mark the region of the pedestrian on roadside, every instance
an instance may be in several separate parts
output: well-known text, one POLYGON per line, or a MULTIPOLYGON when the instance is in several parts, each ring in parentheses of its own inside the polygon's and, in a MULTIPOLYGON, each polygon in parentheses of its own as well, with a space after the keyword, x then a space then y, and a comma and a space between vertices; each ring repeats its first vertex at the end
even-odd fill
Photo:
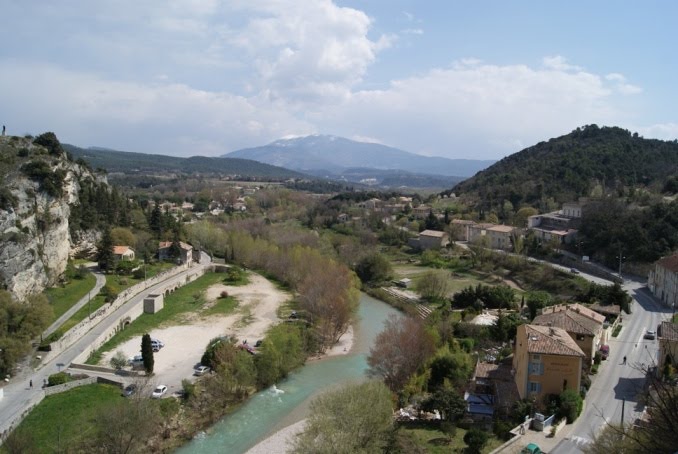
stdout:
POLYGON ((29 387, 32 388, 33 386, 32 378, 29 382, 29 387))
POLYGON ((626 364, 627 362, 627 358, 625 355, 623 358, 623 364, 626 364))

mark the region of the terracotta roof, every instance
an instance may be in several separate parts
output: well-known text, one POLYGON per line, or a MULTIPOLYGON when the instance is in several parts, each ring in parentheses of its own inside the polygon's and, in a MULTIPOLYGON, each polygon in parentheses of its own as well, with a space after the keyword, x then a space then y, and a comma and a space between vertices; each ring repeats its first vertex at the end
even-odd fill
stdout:
POLYGON ((552 327, 535 325, 525 325, 528 341, 528 353, 546 354, 568 356, 575 356, 584 357, 585 355, 581 349, 569 335, 565 330, 556 327, 552 327))
POLYGON ((123 255, 129 251, 130 251, 130 247, 128 246, 115 246, 114 245, 113 250, 114 255, 123 255))
MULTIPOLYGON (((163 249, 168 248, 172 245, 172 242, 168 241, 164 241, 166 242, 160 242, 159 245, 159 249, 163 249)), ((180 241, 179 244, 180 248, 186 250, 191 250, 192 246, 186 243, 180 241)))
POLYGON ((576 312, 569 310, 564 310, 546 314, 542 314, 536 317, 532 322, 534 325, 549 326, 562 329, 569 333, 585 335, 595 336, 600 329, 602 329, 602 324, 588 318, 576 312))
POLYGON ((670 256, 664 257, 657 261, 656 264, 674 273, 678 273, 678 253, 677 253, 670 256))
POLYGON ((660 327, 660 338, 665 339, 671 341, 678 341, 678 324, 673 323, 669 321, 663 321, 660 327))
POLYGON ((467 225, 474 225, 475 223, 475 222, 471 220, 454 219, 451 222, 454 224, 467 225))
POLYGON ((596 303, 588 307, 592 310, 601 314, 605 314, 620 315, 621 311, 620 305, 601 305, 596 303))
POLYGON ((580 314, 601 324, 605 322, 605 317, 592 309, 584 306, 578 303, 563 305, 556 305, 547 307, 542 310, 542 314, 543 314, 561 311, 572 311, 580 314))
POLYGON ((504 225, 496 225, 492 227, 487 229, 487 230, 505 233, 509 233, 514 231, 516 227, 504 225))
POLYGON ((445 235, 445 232, 441 231, 431 230, 425 230, 419 233, 420 236, 425 236, 441 238, 445 235))

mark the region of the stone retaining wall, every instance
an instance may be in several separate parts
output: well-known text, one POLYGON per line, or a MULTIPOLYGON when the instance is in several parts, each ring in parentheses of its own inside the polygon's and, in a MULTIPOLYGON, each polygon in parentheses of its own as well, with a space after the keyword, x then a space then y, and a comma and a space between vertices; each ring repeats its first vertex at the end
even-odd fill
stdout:
POLYGON ((80 322, 68 331, 58 340, 50 344, 51 349, 49 355, 53 357, 57 355, 69 347, 100 322, 109 314, 113 312, 126 303, 129 299, 138 294, 147 288, 172 277, 188 269, 188 265, 181 265, 165 271, 153 277, 128 288, 119 294, 114 301, 101 307, 95 312, 80 322))

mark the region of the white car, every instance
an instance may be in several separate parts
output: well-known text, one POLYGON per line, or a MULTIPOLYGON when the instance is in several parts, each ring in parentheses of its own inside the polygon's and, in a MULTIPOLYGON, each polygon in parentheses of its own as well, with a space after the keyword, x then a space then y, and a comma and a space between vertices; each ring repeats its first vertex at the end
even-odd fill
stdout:
POLYGON ((154 390, 151 396, 153 398, 160 398, 166 393, 168 389, 166 385, 158 385, 154 390))
POLYGON ((209 371, 209 367, 202 365, 195 368, 194 373, 195 376, 201 376, 208 372, 209 371))
POLYGON ((151 339, 151 343, 152 347, 156 347, 159 349, 164 347, 165 345, 163 342, 157 339, 151 339))

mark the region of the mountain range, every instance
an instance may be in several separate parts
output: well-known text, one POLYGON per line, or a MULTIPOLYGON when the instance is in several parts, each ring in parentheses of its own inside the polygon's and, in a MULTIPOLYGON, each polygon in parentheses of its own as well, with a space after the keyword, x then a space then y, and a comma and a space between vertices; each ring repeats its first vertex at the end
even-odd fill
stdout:
POLYGON ((451 177, 466 178, 496 162, 491 160, 452 159, 419 155, 377 143, 359 142, 331 135, 311 135, 309 136, 277 140, 267 145, 237 150, 226 154, 221 157, 249 159, 318 176, 331 176, 335 178, 350 169, 358 168, 384 170, 451 177))

